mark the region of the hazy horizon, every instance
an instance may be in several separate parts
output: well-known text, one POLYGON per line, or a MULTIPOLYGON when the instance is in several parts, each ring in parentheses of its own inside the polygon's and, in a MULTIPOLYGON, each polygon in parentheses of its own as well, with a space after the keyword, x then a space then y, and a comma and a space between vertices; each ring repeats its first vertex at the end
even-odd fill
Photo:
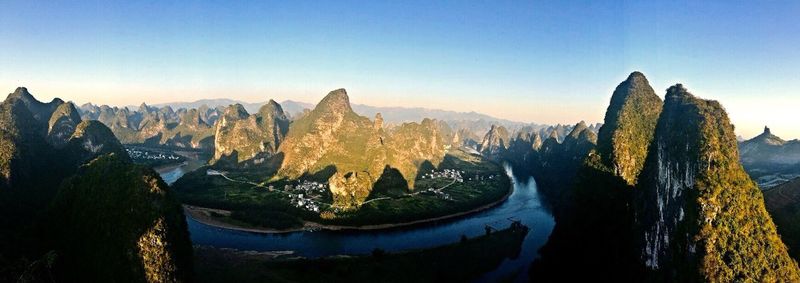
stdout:
POLYGON ((800 2, 770 2, 769 6, 760 4, 692 2, 647 3, 629 2, 576 4, 536 2, 483 3, 471 2, 431 3, 316 2, 224 3, 177 2, 163 5, 102 1, 73 4, 10 0, 0 12, 0 54, 0 89, 9 92, 22 85, 43 101, 58 97, 68 100, 120 106, 224 98, 253 102, 292 100, 315 103, 331 90, 346 87, 353 103, 380 106, 419 107, 465 112, 477 112, 508 120, 548 124, 601 121, 614 88, 633 71, 642 71, 662 99, 667 87, 681 82, 696 96, 720 101, 729 113, 739 135, 749 138, 761 133, 765 124, 784 139, 800 138, 800 129, 792 118, 798 103, 800 58, 794 50, 798 43, 800 2))

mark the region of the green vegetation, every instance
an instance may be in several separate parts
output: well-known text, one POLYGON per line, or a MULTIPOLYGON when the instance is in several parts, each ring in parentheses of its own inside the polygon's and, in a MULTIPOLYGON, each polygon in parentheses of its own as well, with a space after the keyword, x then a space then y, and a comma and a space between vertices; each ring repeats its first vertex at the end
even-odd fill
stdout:
MULTIPOLYGON (((238 226, 283 229, 300 226, 304 220, 322 224, 356 226, 399 223, 440 217, 473 209, 498 201, 508 194, 511 187, 510 181, 500 166, 458 150, 446 156, 438 168, 429 164, 426 168, 440 170, 451 169, 463 171, 464 182, 455 182, 449 178, 418 179, 413 191, 408 190, 404 179, 398 174, 384 174, 372 189, 366 204, 355 210, 338 210, 324 205, 319 213, 292 206, 289 194, 282 192, 286 185, 297 185, 299 181, 284 179, 275 181, 270 178, 269 170, 262 168, 252 168, 226 169, 226 176, 235 180, 245 180, 259 185, 230 181, 220 176, 210 176, 205 173, 208 168, 202 168, 186 175, 173 185, 177 197, 185 204, 202 207, 232 211, 231 215, 219 219, 238 226), (449 195, 450 199, 443 199, 441 195, 430 193, 412 193, 434 188, 446 187, 443 192, 449 195), (483 180, 472 180, 477 175, 483 180)), ((327 191, 319 197, 318 202, 331 204, 333 196, 327 191)), ((326 181, 325 177, 316 179, 311 175, 307 175, 309 181, 326 181)))
POLYGON ((280 143, 284 138, 288 129, 289 122, 280 105, 270 99, 270 102, 263 106, 258 113, 250 116, 241 104, 232 105, 226 108, 215 127, 214 156, 212 163, 222 161, 232 166, 236 166, 247 161, 275 154, 280 143))
POLYGON ((562 206, 569 202, 576 179, 575 177, 583 165, 586 158, 595 147, 597 140, 597 136, 587 128, 585 123, 581 122, 575 126, 571 132, 567 135, 562 143, 558 143, 555 132, 547 139, 543 143, 539 151, 534 151, 528 159, 530 163, 525 168, 530 168, 532 174, 539 185, 539 191, 555 209, 558 214, 562 206))
POLYGON ((153 147, 159 147, 189 149, 202 149, 209 150, 214 148, 214 128, 203 117, 208 118, 209 112, 201 113, 196 109, 182 109, 177 112, 168 107, 157 108, 148 106, 144 104, 136 111, 132 111, 127 108, 110 107, 105 105, 99 106, 88 104, 81 107, 83 120, 98 120, 111 129, 116 137, 125 145, 141 145, 153 147))
MULTIPOLYGON (((542 259, 535 262, 531 270, 533 278, 549 280, 577 280, 669 282, 749 282, 795 282, 799 280, 797 264, 789 257, 764 206, 762 194, 739 165, 735 135, 726 114, 719 102, 696 99, 679 84, 669 89, 654 132, 650 121, 660 107, 652 94, 647 102, 630 95, 620 102, 616 91, 599 138, 597 150, 591 153, 579 173, 573 195, 567 197, 556 216, 557 223, 550 240, 542 250, 542 259), (565 267, 576 264, 584 267, 588 274, 564 275, 565 267), (647 147, 645 162, 638 166, 645 143, 647 147)), ((649 89, 642 75, 640 89, 649 89)))
POLYGON ((20 88, 0 105, 0 140, 4 144, 0 162, 7 170, 0 186, 0 214, 14 217, 0 217, 0 272, 0 282, 152 281, 157 282, 191 281, 191 248, 181 208, 155 172, 131 164, 121 145, 108 128, 97 121, 77 121, 73 107, 58 99, 46 104, 37 101, 24 88, 20 88))
POLYGON ((638 187, 635 205, 644 245, 642 250, 649 267, 659 274, 654 278, 664 278, 663 274, 671 274, 668 280, 689 281, 703 280, 715 282, 730 282, 745 279, 770 282, 778 281, 793 282, 800 280, 800 271, 795 261, 790 258, 765 207, 762 193, 741 167, 733 127, 719 102, 699 99, 690 94, 679 84, 668 89, 665 105, 656 130, 656 136, 638 187), (688 186, 682 193, 674 192, 682 186, 688 186))
POLYGON ((800 193, 800 179, 796 179, 787 183, 768 190, 764 191, 764 196, 767 210, 771 215, 784 242, 789 249, 790 255, 796 260, 800 259, 800 224, 800 193))
POLYGON ((191 281, 191 247, 184 217, 179 203, 172 196, 166 184, 152 170, 145 167, 133 165, 113 155, 107 155, 94 160, 83 167, 77 175, 66 180, 55 199, 51 209, 51 226, 56 237, 55 242, 59 277, 72 281, 129 281, 174 282, 191 281))
MULTIPOLYGON (((271 192, 266 188, 227 180, 219 176, 210 176, 206 174, 207 167, 203 167, 195 171, 187 174, 171 186, 181 203, 202 207, 219 209, 231 211, 230 217, 223 217, 219 219, 235 225, 246 227, 265 227, 279 229, 298 227, 302 224, 302 219, 313 219, 319 216, 291 205, 289 197, 285 194, 275 191, 271 192)), ((227 177, 238 180, 249 180, 256 183, 265 182, 256 178, 263 178, 264 171, 260 168, 243 168, 241 169, 229 169, 227 177)), ((279 181, 268 185, 280 190, 291 182, 279 181)))
POLYGON ((630 185, 635 185, 639 174, 644 165, 649 146, 653 138, 658 118, 662 110, 662 101, 656 94, 643 74, 639 72, 633 72, 626 81, 620 84, 614 92, 604 120, 604 125, 600 130, 598 136, 598 151, 601 156, 603 164, 612 169, 615 174, 621 176, 630 185))
MULTIPOLYGON (((458 151, 457 155, 447 155, 437 170, 451 169, 464 171, 464 178, 473 178, 462 183, 442 178, 417 180, 415 192, 423 191, 429 188, 439 188, 449 185, 444 191, 452 198, 447 200, 435 195, 421 193, 414 196, 401 197, 389 200, 370 202, 356 210, 346 212, 332 220, 323 220, 323 223, 358 226, 373 224, 400 223, 439 217, 471 210, 494 202, 504 197, 511 189, 510 180, 498 165, 469 156, 465 153, 458 151), (481 182, 474 180, 476 175, 482 178, 481 182)), ((369 200, 392 195, 379 193, 391 188, 374 188, 373 191, 379 191, 371 195, 369 200)))
POLYGON ((515 258, 519 255, 522 242, 528 231, 525 226, 495 232, 489 235, 470 239, 463 239, 458 243, 430 249, 396 253, 387 253, 377 248, 370 256, 336 257, 317 259, 303 259, 273 260, 261 255, 214 249, 209 247, 198 247, 195 251, 196 256, 195 265, 199 282, 469 282, 494 269, 506 258, 515 258))
POLYGON ((643 74, 634 72, 616 88, 612 96, 604 121, 597 138, 597 148, 590 151, 577 170, 568 170, 556 175, 561 181, 576 176, 574 186, 561 189, 554 201, 559 209, 556 214, 557 224, 554 230, 552 239, 542 251, 543 257, 533 265, 532 271, 537 277, 554 279, 561 276, 559 267, 574 264, 585 266, 588 274, 604 274, 594 280, 621 280, 636 281, 642 269, 634 243, 635 236, 630 232, 634 221, 631 207, 633 187, 644 164, 648 148, 651 143, 662 107, 661 99, 656 95, 643 74))
POLYGON ((329 93, 314 109, 293 122, 275 158, 281 160, 280 170, 276 178, 299 179, 306 175, 318 175, 323 174, 332 179, 326 181, 334 185, 332 189, 336 206, 346 209, 353 209, 363 203, 388 166, 390 170, 398 171, 405 180, 408 189, 413 190, 422 165, 428 162, 436 166, 443 160, 448 145, 447 136, 452 140, 451 131, 445 124, 426 118, 420 123, 407 123, 384 129, 379 115, 374 122, 353 112, 346 91, 340 88, 329 93), (354 175, 355 179, 345 178, 354 175))

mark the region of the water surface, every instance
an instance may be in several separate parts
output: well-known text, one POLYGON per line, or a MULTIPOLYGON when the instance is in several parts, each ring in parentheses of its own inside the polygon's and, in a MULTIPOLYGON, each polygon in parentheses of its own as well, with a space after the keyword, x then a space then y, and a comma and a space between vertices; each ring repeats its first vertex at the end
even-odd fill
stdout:
MULTIPOLYGON (((296 255, 307 257, 320 257, 336 255, 347 255, 368 254, 377 248, 392 252, 405 250, 430 248, 458 242, 462 235, 473 237, 485 234, 485 224, 500 229, 508 227, 511 223, 509 219, 519 220, 531 229, 523 242, 522 251, 519 258, 505 261, 494 271, 485 275, 480 281, 493 281, 519 272, 518 281, 527 278, 527 269, 531 262, 538 257, 538 251, 547 240, 554 226, 553 216, 541 203, 536 184, 531 176, 519 181, 513 174, 511 166, 505 166, 506 173, 512 178, 513 192, 505 202, 493 208, 453 220, 412 227, 375 231, 330 231, 298 232, 282 234, 260 234, 219 228, 206 225, 187 217, 192 242, 196 245, 208 245, 221 248, 258 251, 294 251, 296 255)), ((161 174, 174 183, 187 169, 179 167, 161 174)))

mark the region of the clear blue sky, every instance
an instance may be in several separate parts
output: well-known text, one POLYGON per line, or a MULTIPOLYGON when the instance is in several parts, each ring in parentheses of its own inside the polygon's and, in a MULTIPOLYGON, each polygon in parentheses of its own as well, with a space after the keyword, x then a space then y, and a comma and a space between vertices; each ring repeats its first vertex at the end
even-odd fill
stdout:
POLYGON ((800 98, 800 1, 671 1, 648 3, 644 1, 414 1, 281 1, 277 2, 125 1, 4 1, 0 8, 0 88, 10 92, 18 85, 27 86, 35 95, 47 99, 57 96, 68 100, 123 105, 221 97, 255 101, 291 99, 314 102, 332 89, 346 87, 353 102, 389 106, 418 106, 465 111, 472 110, 515 120, 548 123, 573 123, 581 120, 600 121, 613 88, 633 70, 643 71, 661 96, 669 85, 682 81, 696 95, 720 100, 730 113, 739 133, 747 137, 757 134, 766 123, 783 138, 800 138, 797 114, 800 98))

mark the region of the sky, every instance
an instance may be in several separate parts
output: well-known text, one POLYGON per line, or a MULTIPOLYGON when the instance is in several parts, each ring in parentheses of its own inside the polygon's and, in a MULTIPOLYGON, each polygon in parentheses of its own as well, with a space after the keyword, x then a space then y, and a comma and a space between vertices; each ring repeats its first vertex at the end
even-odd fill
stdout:
POLYGON ((12 91, 22 85, 43 101, 58 97, 81 104, 87 102, 120 106, 196 100, 206 98, 230 98, 250 102, 289 99, 315 103, 332 89, 346 88, 352 102, 380 106, 408 106, 479 112, 517 121, 543 123, 601 122, 613 89, 635 69, 644 73, 662 99, 667 87, 682 82, 693 94, 723 103, 742 137, 759 135, 765 125, 784 139, 800 138, 797 112, 800 96, 800 1, 375 1, 79 1, 25 1, 3 0, 0 10, 0 90, 12 91))

